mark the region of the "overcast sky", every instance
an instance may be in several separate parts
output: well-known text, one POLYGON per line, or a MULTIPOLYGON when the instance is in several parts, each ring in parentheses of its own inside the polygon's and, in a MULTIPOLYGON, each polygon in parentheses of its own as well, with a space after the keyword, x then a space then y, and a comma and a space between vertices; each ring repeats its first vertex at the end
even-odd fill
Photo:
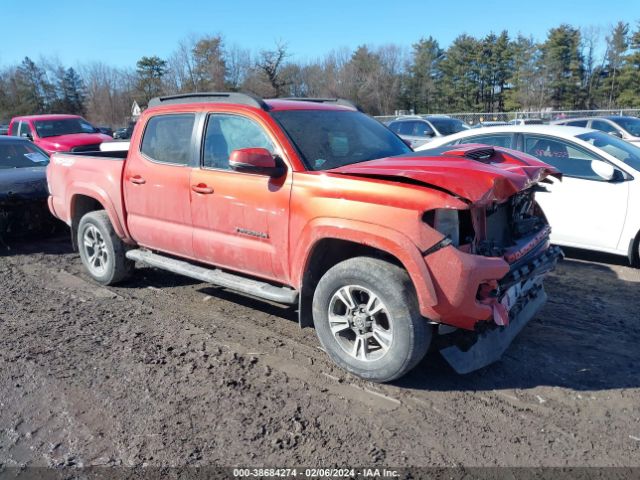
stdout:
POLYGON ((277 40, 285 41, 295 60, 315 59, 332 49, 343 47, 354 48, 361 44, 397 43, 408 47, 421 37, 432 35, 445 47, 459 34, 466 33, 479 37, 506 29, 513 35, 520 33, 543 40, 549 28, 565 23, 577 26, 595 26, 603 28, 603 38, 609 26, 622 19, 635 27, 640 19, 640 0, 436 0, 390 0, 386 1, 336 0, 313 1, 309 0, 209 0, 127 0, 121 1, 31 0, 27 2, 3 2, 0 11, 2 38, 0 45, 0 65, 17 63, 27 56, 37 59, 42 56, 58 58, 63 64, 72 66, 97 59, 116 66, 134 66, 139 57, 153 55, 168 58, 180 40, 192 34, 221 34, 228 45, 236 44, 255 51, 272 47, 277 40))

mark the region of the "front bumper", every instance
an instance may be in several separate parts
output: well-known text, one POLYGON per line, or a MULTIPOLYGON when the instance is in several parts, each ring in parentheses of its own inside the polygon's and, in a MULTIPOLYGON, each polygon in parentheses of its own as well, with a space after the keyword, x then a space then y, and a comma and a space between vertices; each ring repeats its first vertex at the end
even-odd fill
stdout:
POLYGON ((497 327, 478 334, 476 342, 469 348, 464 350, 457 345, 448 346, 439 351, 445 359, 458 374, 466 374, 484 367, 499 360, 517 335, 545 304, 547 297, 544 289, 540 288, 536 293, 517 314, 512 317, 508 326, 504 327, 497 327))
POLYGON ((479 322, 474 332, 465 332, 449 344, 441 342, 444 347, 440 349, 442 355, 457 373, 466 374, 486 366, 500 359, 506 349, 525 326, 545 304, 547 297, 543 287, 543 277, 554 268, 558 260, 564 256, 560 247, 554 246, 545 249, 535 255, 513 264, 508 272, 498 283, 499 296, 487 304, 493 306, 494 322, 479 322), (505 318, 501 319, 497 312, 502 312, 505 318))

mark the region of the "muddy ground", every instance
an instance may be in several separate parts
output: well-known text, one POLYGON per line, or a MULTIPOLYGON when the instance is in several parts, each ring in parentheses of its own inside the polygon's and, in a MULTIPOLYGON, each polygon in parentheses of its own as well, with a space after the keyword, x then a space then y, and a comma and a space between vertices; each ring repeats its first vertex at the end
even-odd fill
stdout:
POLYGON ((0 467, 27 466, 153 465, 303 466, 495 466, 640 466, 640 272, 624 266, 623 259, 573 252, 546 281, 550 302, 519 336, 500 363, 466 376, 457 376, 436 353, 430 354, 410 375, 393 385, 374 385, 356 379, 337 369, 320 349, 313 330, 298 328, 295 310, 266 303, 151 268, 139 268, 133 280, 117 288, 96 286, 85 273, 66 238, 16 243, 0 257, 0 467))

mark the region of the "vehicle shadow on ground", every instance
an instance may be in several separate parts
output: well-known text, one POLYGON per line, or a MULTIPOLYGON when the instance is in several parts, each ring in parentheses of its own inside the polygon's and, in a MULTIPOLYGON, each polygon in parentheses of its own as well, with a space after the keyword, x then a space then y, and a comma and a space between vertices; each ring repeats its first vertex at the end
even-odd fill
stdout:
POLYGON ((0 257, 16 255, 26 255, 40 253, 55 255, 59 255, 72 253, 72 245, 68 233, 61 230, 56 230, 55 232, 39 233, 34 233, 29 235, 17 237, 9 236, 3 236, 0 240, 0 257))
MULTIPOLYGON (((524 389, 540 386, 554 386, 580 390, 599 390, 640 387, 640 362, 638 355, 640 340, 640 309, 639 283, 619 279, 617 273, 607 265, 596 263, 587 263, 581 260, 601 261, 602 256, 570 250, 569 255, 546 280, 546 288, 549 298, 547 305, 523 330, 499 362, 467 375, 457 375, 437 352, 432 352, 408 375, 396 383, 398 387, 429 390, 488 390, 518 388, 524 389)), ((616 258, 623 266, 625 259, 616 258)))

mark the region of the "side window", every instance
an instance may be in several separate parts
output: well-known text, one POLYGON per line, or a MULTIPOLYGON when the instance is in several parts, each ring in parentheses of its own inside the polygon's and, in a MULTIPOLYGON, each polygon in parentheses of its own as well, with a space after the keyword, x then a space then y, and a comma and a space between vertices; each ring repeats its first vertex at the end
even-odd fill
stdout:
POLYGON ((418 122, 411 122, 415 124, 414 125, 413 135, 421 137, 430 137, 434 136, 434 132, 432 128, 426 122, 422 122, 416 121, 418 122))
POLYGON ((202 165, 206 168, 229 169, 229 157, 232 151, 244 148, 265 148, 274 154, 274 146, 264 130, 255 122, 247 118, 235 115, 217 114, 211 114, 208 119, 204 141, 202 165))
POLYGON ((492 135, 482 135, 465 138, 460 141, 460 144, 479 143, 488 145, 501 147, 508 148, 512 148, 512 134, 494 134, 492 135))
POLYGON ((606 133, 611 133, 619 131, 614 127, 608 123, 601 120, 592 120, 591 127, 591 128, 602 131, 606 133))
POLYGON ((390 124, 389 124, 388 128, 395 133, 398 134, 399 132, 400 127, 401 123, 399 122, 394 122, 390 124))
POLYGON ((602 177, 595 173, 591 167, 591 161, 602 161, 599 157, 569 142, 563 140, 544 137, 532 136, 525 136, 525 152, 536 157, 544 162, 556 167, 566 176, 592 180, 603 181, 602 177))
POLYGON ((586 127, 587 123, 587 120, 578 120, 574 121, 571 121, 564 123, 564 125, 578 127, 586 127))
POLYGON ((8 135, 13 136, 18 136, 18 132, 19 122, 17 121, 15 121, 11 126, 10 130, 8 134, 8 135))
POLYGON ((18 136, 22 136, 23 134, 27 134, 31 135, 32 133, 31 129, 28 124, 27 122, 21 122, 20 125, 19 129, 18 136))
POLYGON ((409 136, 413 135, 414 129, 414 122, 408 121, 403 121, 398 123, 398 127, 397 133, 400 135, 404 135, 409 136))
POLYGON ((189 164, 191 153, 191 143, 193 128, 195 121, 195 114, 168 114, 154 116, 148 122, 146 126, 140 150, 144 155, 157 162, 181 165, 185 165, 189 164))

